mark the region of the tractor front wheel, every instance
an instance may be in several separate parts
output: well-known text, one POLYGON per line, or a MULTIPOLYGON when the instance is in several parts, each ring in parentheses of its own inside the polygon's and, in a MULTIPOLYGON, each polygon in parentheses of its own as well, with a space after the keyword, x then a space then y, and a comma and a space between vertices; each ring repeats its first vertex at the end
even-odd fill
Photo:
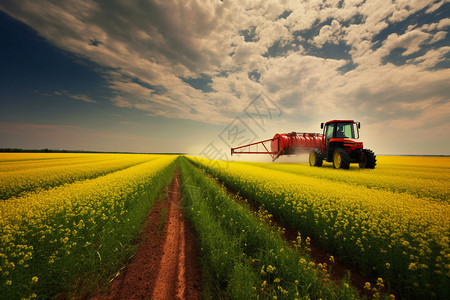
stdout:
POLYGON ((350 163, 350 157, 348 153, 345 149, 341 148, 337 148, 339 149, 336 149, 333 155, 333 167, 337 169, 341 168, 342 169, 349 169, 350 163))
POLYGON ((361 155, 359 163, 359 167, 362 168, 374 169, 376 165, 376 157, 373 151, 372 151, 368 149, 363 149, 361 155))
POLYGON ((309 161, 310 166, 315 166, 319 167, 322 166, 323 162, 322 156, 320 152, 316 150, 313 150, 310 152, 309 161))

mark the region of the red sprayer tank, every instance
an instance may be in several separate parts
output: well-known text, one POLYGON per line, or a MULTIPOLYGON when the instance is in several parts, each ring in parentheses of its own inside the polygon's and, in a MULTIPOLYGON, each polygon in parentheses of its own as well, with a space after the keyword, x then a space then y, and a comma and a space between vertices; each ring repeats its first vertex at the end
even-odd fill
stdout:
POLYGON ((313 148, 320 148, 322 139, 322 134, 314 133, 302 133, 293 132, 289 133, 275 134, 271 142, 271 152, 276 153, 282 151, 284 155, 289 155, 304 152, 309 152, 313 148))
POLYGON ((321 147, 321 144, 323 135, 318 133, 304 133, 293 132, 289 133, 275 134, 273 138, 266 140, 230 149, 232 154, 270 154, 275 161, 280 155, 287 155, 298 154, 304 152, 308 152, 312 149, 321 147), (261 145, 266 151, 258 151, 258 146, 261 145), (270 142, 270 152, 266 145, 265 144, 270 142), (252 147, 256 147, 256 150, 251 151, 252 147), (248 151, 244 151, 242 150, 248 147, 248 151))

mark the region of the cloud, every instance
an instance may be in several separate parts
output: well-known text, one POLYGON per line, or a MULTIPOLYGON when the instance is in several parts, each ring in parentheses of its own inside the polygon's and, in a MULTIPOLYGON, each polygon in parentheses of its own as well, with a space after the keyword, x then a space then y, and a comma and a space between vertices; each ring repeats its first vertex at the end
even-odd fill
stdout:
POLYGON ((233 66, 243 66, 248 70, 252 70, 257 69, 260 64, 262 63, 262 59, 261 55, 267 51, 267 47, 262 46, 258 43, 252 42, 245 42, 236 47, 235 53, 232 57, 232 62, 233 66))
MULTIPOLYGON (((96 103, 98 102, 92 99, 86 95, 83 94, 79 95, 72 94, 65 90, 61 92, 63 93, 63 94, 73 99, 83 101, 89 103, 96 103)), ((61 95, 61 93, 59 92, 54 92, 55 95, 61 95)))
POLYGON ((446 55, 450 52, 450 47, 446 46, 447 47, 443 47, 435 49, 430 50, 423 55, 412 59, 412 62, 417 63, 422 67, 425 68, 431 68, 438 64, 440 62, 445 60, 446 59, 446 55))
POLYGON ((450 18, 446 18, 441 20, 440 21, 437 25, 438 30, 439 29, 443 29, 446 28, 450 26, 450 18))
POLYGON ((395 33, 389 35, 387 39, 383 43, 383 50, 387 51, 391 51, 396 48, 403 48, 407 50, 402 53, 403 57, 414 53, 420 50, 420 45, 431 35, 429 34, 417 29, 415 29, 406 33, 402 35, 398 35, 395 33))
POLYGON ((341 26, 337 20, 333 20, 330 25, 324 25, 320 30, 320 32, 318 36, 314 37, 314 42, 317 46, 321 47, 324 43, 329 42, 327 43, 337 44, 341 39, 339 35, 341 34, 341 26))
POLYGON ((439 9, 446 1, 447 0, 441 0, 443 1, 439 1, 429 6, 429 7, 426 11, 426 13, 431 13, 439 9))
POLYGON ((71 93, 66 90, 58 91, 54 91, 54 92, 50 94, 50 93, 43 92, 36 90, 35 93, 38 94, 45 96, 51 97, 56 96, 66 96, 75 100, 77 100, 89 103, 99 103, 88 96, 84 94, 75 94, 71 93))
POLYGON ((337 69, 346 63, 344 60, 325 59, 312 56, 305 56, 297 53, 293 53, 285 57, 270 58, 266 61, 264 70, 262 70, 260 80, 267 89, 269 93, 279 99, 290 108, 303 109, 307 106, 311 106, 320 111, 324 108, 319 105, 327 102, 331 104, 335 98, 330 98, 329 91, 331 91, 329 84, 341 76, 337 69))
POLYGON ((435 98, 430 98, 414 103, 403 103, 396 109, 407 112, 415 116, 412 118, 407 114, 388 120, 380 120, 369 125, 367 132, 373 136, 372 139, 378 139, 380 144, 389 144, 389 147, 385 147, 385 151, 389 151, 404 154, 411 154, 422 153, 439 155, 445 153, 449 153, 444 150, 450 147, 450 143, 447 139, 443 138, 447 133, 450 123, 448 116, 450 113, 450 102, 435 98))
POLYGON ((432 44, 444 39, 445 39, 445 38, 447 34, 448 33, 444 31, 440 31, 436 33, 430 41, 429 43, 432 44))
POLYGON ((110 88, 115 91, 115 95, 110 100, 119 107, 134 108, 147 112, 151 115, 155 115, 164 116, 169 118, 192 119, 208 123, 223 124, 229 119, 223 116, 214 102, 207 98, 205 94, 198 90, 184 83, 181 79, 177 78, 171 83, 164 86, 170 93, 155 94, 155 90, 137 83, 125 78, 119 77, 110 82, 110 88))

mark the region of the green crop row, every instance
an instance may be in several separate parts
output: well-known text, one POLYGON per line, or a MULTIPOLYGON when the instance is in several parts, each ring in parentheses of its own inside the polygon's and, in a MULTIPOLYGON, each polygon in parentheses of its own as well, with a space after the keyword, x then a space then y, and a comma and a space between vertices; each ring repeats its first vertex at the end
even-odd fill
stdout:
POLYGON ((183 200, 186 215, 193 225, 198 235, 201 251, 201 255, 203 267, 204 289, 205 298, 258 299, 353 299, 358 297, 347 282, 343 282, 338 286, 325 275, 318 270, 318 266, 311 261, 309 257, 300 255, 298 251, 287 246, 278 233, 269 226, 261 219, 256 218, 247 207, 236 203, 226 190, 213 179, 206 176, 204 171, 197 169, 183 158, 181 162, 181 172, 184 196, 183 200))

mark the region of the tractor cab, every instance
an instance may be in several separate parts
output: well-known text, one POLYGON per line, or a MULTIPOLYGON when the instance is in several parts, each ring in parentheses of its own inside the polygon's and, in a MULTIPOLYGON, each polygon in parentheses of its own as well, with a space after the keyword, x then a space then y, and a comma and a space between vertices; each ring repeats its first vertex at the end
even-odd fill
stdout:
MULTIPOLYGON (((323 133, 321 151, 314 154, 316 156, 320 154, 321 158, 328 162, 332 162, 334 167, 348 169, 350 163, 359 163, 361 168, 374 168, 376 163, 375 156, 372 151, 363 148, 363 142, 359 141, 359 135, 360 123, 352 120, 333 120, 325 123, 321 123, 321 128, 323 129, 323 133)), ((318 165, 315 162, 316 158, 314 156, 314 163, 310 161, 311 165, 318 165)))
POLYGON ((323 134, 325 147, 328 148, 330 144, 330 142, 335 143, 335 142, 340 143, 348 142, 360 144, 362 147, 362 142, 354 141, 359 139, 359 133, 360 123, 352 120, 334 120, 326 123, 321 123, 321 128, 324 129, 323 134))

